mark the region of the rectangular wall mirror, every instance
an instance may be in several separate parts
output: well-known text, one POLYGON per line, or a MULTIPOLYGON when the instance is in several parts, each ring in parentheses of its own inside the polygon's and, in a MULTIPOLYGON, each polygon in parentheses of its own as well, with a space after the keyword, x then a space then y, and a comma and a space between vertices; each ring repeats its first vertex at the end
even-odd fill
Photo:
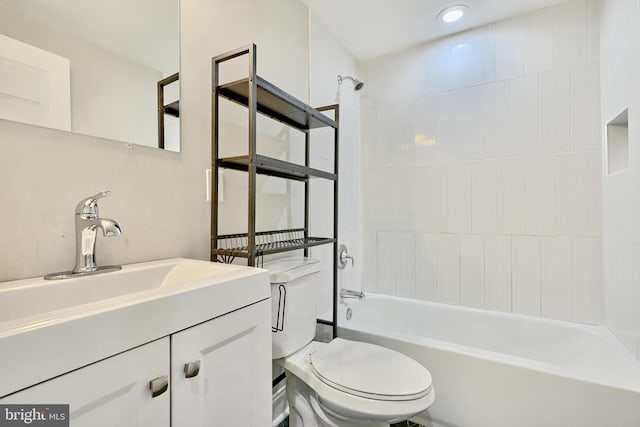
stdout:
POLYGON ((0 0, 0 118, 17 121, 173 151, 180 151, 180 126, 179 115, 180 13, 179 0, 112 0, 105 2, 78 0, 0 0))

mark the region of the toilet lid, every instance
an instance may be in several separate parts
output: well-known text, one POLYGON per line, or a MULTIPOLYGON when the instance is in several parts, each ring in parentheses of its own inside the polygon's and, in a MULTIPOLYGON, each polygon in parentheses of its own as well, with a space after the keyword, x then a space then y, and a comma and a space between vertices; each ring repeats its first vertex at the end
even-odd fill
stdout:
POLYGON ((316 376, 325 383, 337 389, 357 396, 380 400, 413 400, 424 396, 430 391, 432 380, 431 376, 427 369, 412 359, 400 353, 380 346, 337 338, 310 355, 311 365, 316 376))

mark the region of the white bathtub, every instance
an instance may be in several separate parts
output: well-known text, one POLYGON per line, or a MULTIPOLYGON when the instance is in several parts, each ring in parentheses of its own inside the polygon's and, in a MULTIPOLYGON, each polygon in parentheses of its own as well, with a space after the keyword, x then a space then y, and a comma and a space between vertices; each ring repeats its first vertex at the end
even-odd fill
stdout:
POLYGON ((368 294, 365 301, 347 300, 352 312, 351 320, 346 319, 346 304, 340 304, 339 321, 340 337, 379 344, 409 355, 429 369, 433 377, 436 399, 427 416, 415 421, 434 426, 495 427, 543 427, 547 426, 570 427, 640 427, 640 364, 606 328, 406 299, 368 294))

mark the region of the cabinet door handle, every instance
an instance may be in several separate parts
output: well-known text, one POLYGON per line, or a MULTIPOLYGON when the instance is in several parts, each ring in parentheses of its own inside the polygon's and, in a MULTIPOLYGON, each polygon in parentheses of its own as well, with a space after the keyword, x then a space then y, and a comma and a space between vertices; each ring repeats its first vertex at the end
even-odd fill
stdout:
POLYGON ((169 380, 167 375, 164 375, 151 380, 149 385, 152 395, 152 399, 164 393, 168 388, 169 380))
POLYGON ((187 378, 191 378, 196 376, 199 374, 200 366, 200 360, 195 360, 197 361, 192 361, 187 363, 184 365, 184 369, 185 377, 187 378))

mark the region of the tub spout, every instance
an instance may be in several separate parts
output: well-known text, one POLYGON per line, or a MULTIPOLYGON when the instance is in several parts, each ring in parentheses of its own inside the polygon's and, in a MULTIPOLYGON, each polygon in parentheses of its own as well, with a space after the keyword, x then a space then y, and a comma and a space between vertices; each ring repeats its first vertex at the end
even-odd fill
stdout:
POLYGON ((365 296, 364 292, 360 292, 352 290, 346 289, 341 289, 340 293, 340 297, 344 299, 348 299, 349 298, 353 299, 364 300, 365 296))

